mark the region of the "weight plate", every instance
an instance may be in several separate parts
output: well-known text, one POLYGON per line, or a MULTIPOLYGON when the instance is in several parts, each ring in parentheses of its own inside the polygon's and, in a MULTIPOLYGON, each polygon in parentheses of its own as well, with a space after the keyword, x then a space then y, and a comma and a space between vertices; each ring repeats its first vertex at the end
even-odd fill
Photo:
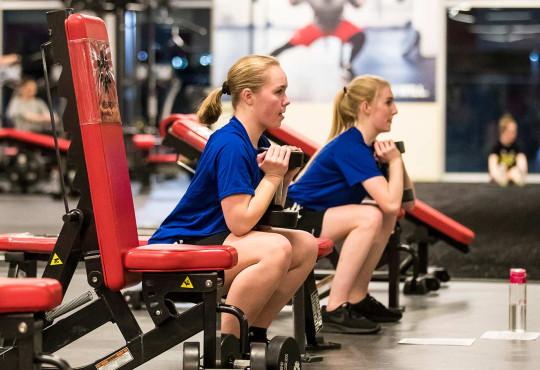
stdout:
POLYGON ((200 346, 199 342, 185 342, 183 348, 183 370, 200 370, 200 346))
POLYGON ((231 334, 226 334, 221 336, 221 359, 220 368, 233 368, 235 359, 241 359, 240 346, 240 342, 238 338, 231 334))
POLYGON ((265 343, 255 342, 251 344, 250 351, 250 370, 267 370, 267 361, 266 357, 267 349, 265 343))
POLYGON ((268 370, 278 370, 282 369, 289 370, 297 370, 301 369, 301 364, 302 364, 300 351, 297 343, 294 338, 281 336, 277 336, 272 339, 268 345, 267 360, 268 370))

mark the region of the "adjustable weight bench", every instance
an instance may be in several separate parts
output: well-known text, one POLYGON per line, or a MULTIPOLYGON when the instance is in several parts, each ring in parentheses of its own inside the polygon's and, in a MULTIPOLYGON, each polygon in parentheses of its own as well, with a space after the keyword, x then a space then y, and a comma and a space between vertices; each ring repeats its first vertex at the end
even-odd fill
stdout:
POLYGON ((53 279, 42 279, 30 278, 26 279, 0 278, 0 358, 4 357, 4 352, 11 351, 13 360, 6 369, 41 369, 41 364, 50 364, 60 369, 67 370, 72 368, 66 362, 51 354, 42 353, 42 334, 44 323, 44 312, 58 306, 62 300, 62 288, 59 282, 53 279))
MULTIPOLYGON (((43 332, 43 351, 53 353, 107 322, 116 323, 125 340, 125 345, 85 367, 100 367, 106 363, 109 368, 134 368, 200 332, 204 332, 204 368, 215 368, 217 364, 216 312, 227 312, 239 318, 241 329, 241 354, 249 354, 247 334, 248 324, 240 310, 235 307, 216 303, 219 286, 223 283, 224 271, 236 265, 238 256, 234 248, 226 246, 159 245, 139 246, 119 112, 106 28, 102 19, 75 14, 70 9, 47 13, 55 62, 63 66, 59 82, 59 95, 68 99, 63 117, 64 129, 72 135, 68 156, 76 168, 74 184, 81 194, 77 207, 63 215, 64 224, 48 260, 43 277, 58 281, 60 294, 65 292, 79 262, 84 261, 88 281, 98 298, 87 305, 61 319, 46 323, 43 332), (156 327, 144 334, 119 290, 142 282, 145 305, 156 327), (179 314, 169 298, 196 302, 193 308, 179 314)), ((1 350, 0 368, 18 368, 17 362, 21 356, 29 356, 27 349, 17 345, 1 350)), ((46 310, 58 304, 59 300, 55 299, 50 306, 40 308, 46 310)), ((259 360, 265 358, 264 350, 258 350, 259 360)))

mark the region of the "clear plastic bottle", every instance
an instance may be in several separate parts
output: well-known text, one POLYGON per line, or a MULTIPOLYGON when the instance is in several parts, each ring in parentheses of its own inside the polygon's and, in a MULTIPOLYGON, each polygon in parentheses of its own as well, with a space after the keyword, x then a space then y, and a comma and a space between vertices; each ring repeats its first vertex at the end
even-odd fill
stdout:
POLYGON ((515 332, 526 332, 526 326, 526 270, 519 268, 510 269, 509 303, 509 330, 515 332))

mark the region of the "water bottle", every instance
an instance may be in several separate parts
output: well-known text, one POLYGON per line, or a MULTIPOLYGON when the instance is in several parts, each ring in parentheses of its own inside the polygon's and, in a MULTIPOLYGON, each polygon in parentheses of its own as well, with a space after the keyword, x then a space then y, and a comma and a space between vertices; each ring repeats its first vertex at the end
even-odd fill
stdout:
POLYGON ((516 332, 526 332, 526 270, 519 268, 510 269, 509 303, 509 331, 516 332))

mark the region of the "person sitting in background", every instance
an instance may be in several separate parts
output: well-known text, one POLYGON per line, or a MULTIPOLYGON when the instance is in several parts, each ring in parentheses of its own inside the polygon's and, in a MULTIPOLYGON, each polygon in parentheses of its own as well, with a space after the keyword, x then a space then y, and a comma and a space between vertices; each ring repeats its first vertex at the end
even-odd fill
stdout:
POLYGON ((327 305, 322 307, 323 330, 336 333, 364 334, 380 332, 380 322, 393 322, 401 319, 402 314, 387 308, 368 293, 368 285, 393 230, 400 207, 406 210, 414 209, 414 192, 413 185, 407 174, 401 154, 392 140, 376 141, 378 134, 390 131, 393 117, 397 112, 391 88, 388 82, 376 76, 365 75, 354 78, 334 99, 332 128, 326 145, 313 157, 303 175, 289 189, 287 207, 301 211, 297 228, 311 232, 317 237, 329 238, 336 242, 343 242, 341 251, 327 305), (384 176, 376 162, 388 165, 388 180, 384 176), (376 202, 368 204, 363 199, 368 195, 376 202), (409 196, 403 197, 405 189, 409 196))
POLYGON ((528 169, 527 159, 524 153, 520 149, 515 141, 517 137, 517 124, 514 118, 509 114, 504 114, 499 121, 499 140, 494 146, 488 158, 488 167, 491 180, 495 182, 500 186, 505 187, 511 182, 519 186, 524 186, 528 169))
POLYGON ((11 65, 18 63, 20 63, 20 55, 12 53, 12 54, 1 55, 0 58, 0 66, 11 65))
POLYGON ((13 126, 17 129, 35 132, 40 132, 49 129, 50 119, 50 115, 48 107, 42 99, 36 97, 37 89, 37 83, 34 79, 24 78, 18 90, 9 102, 6 113, 6 117, 12 122, 13 126))

